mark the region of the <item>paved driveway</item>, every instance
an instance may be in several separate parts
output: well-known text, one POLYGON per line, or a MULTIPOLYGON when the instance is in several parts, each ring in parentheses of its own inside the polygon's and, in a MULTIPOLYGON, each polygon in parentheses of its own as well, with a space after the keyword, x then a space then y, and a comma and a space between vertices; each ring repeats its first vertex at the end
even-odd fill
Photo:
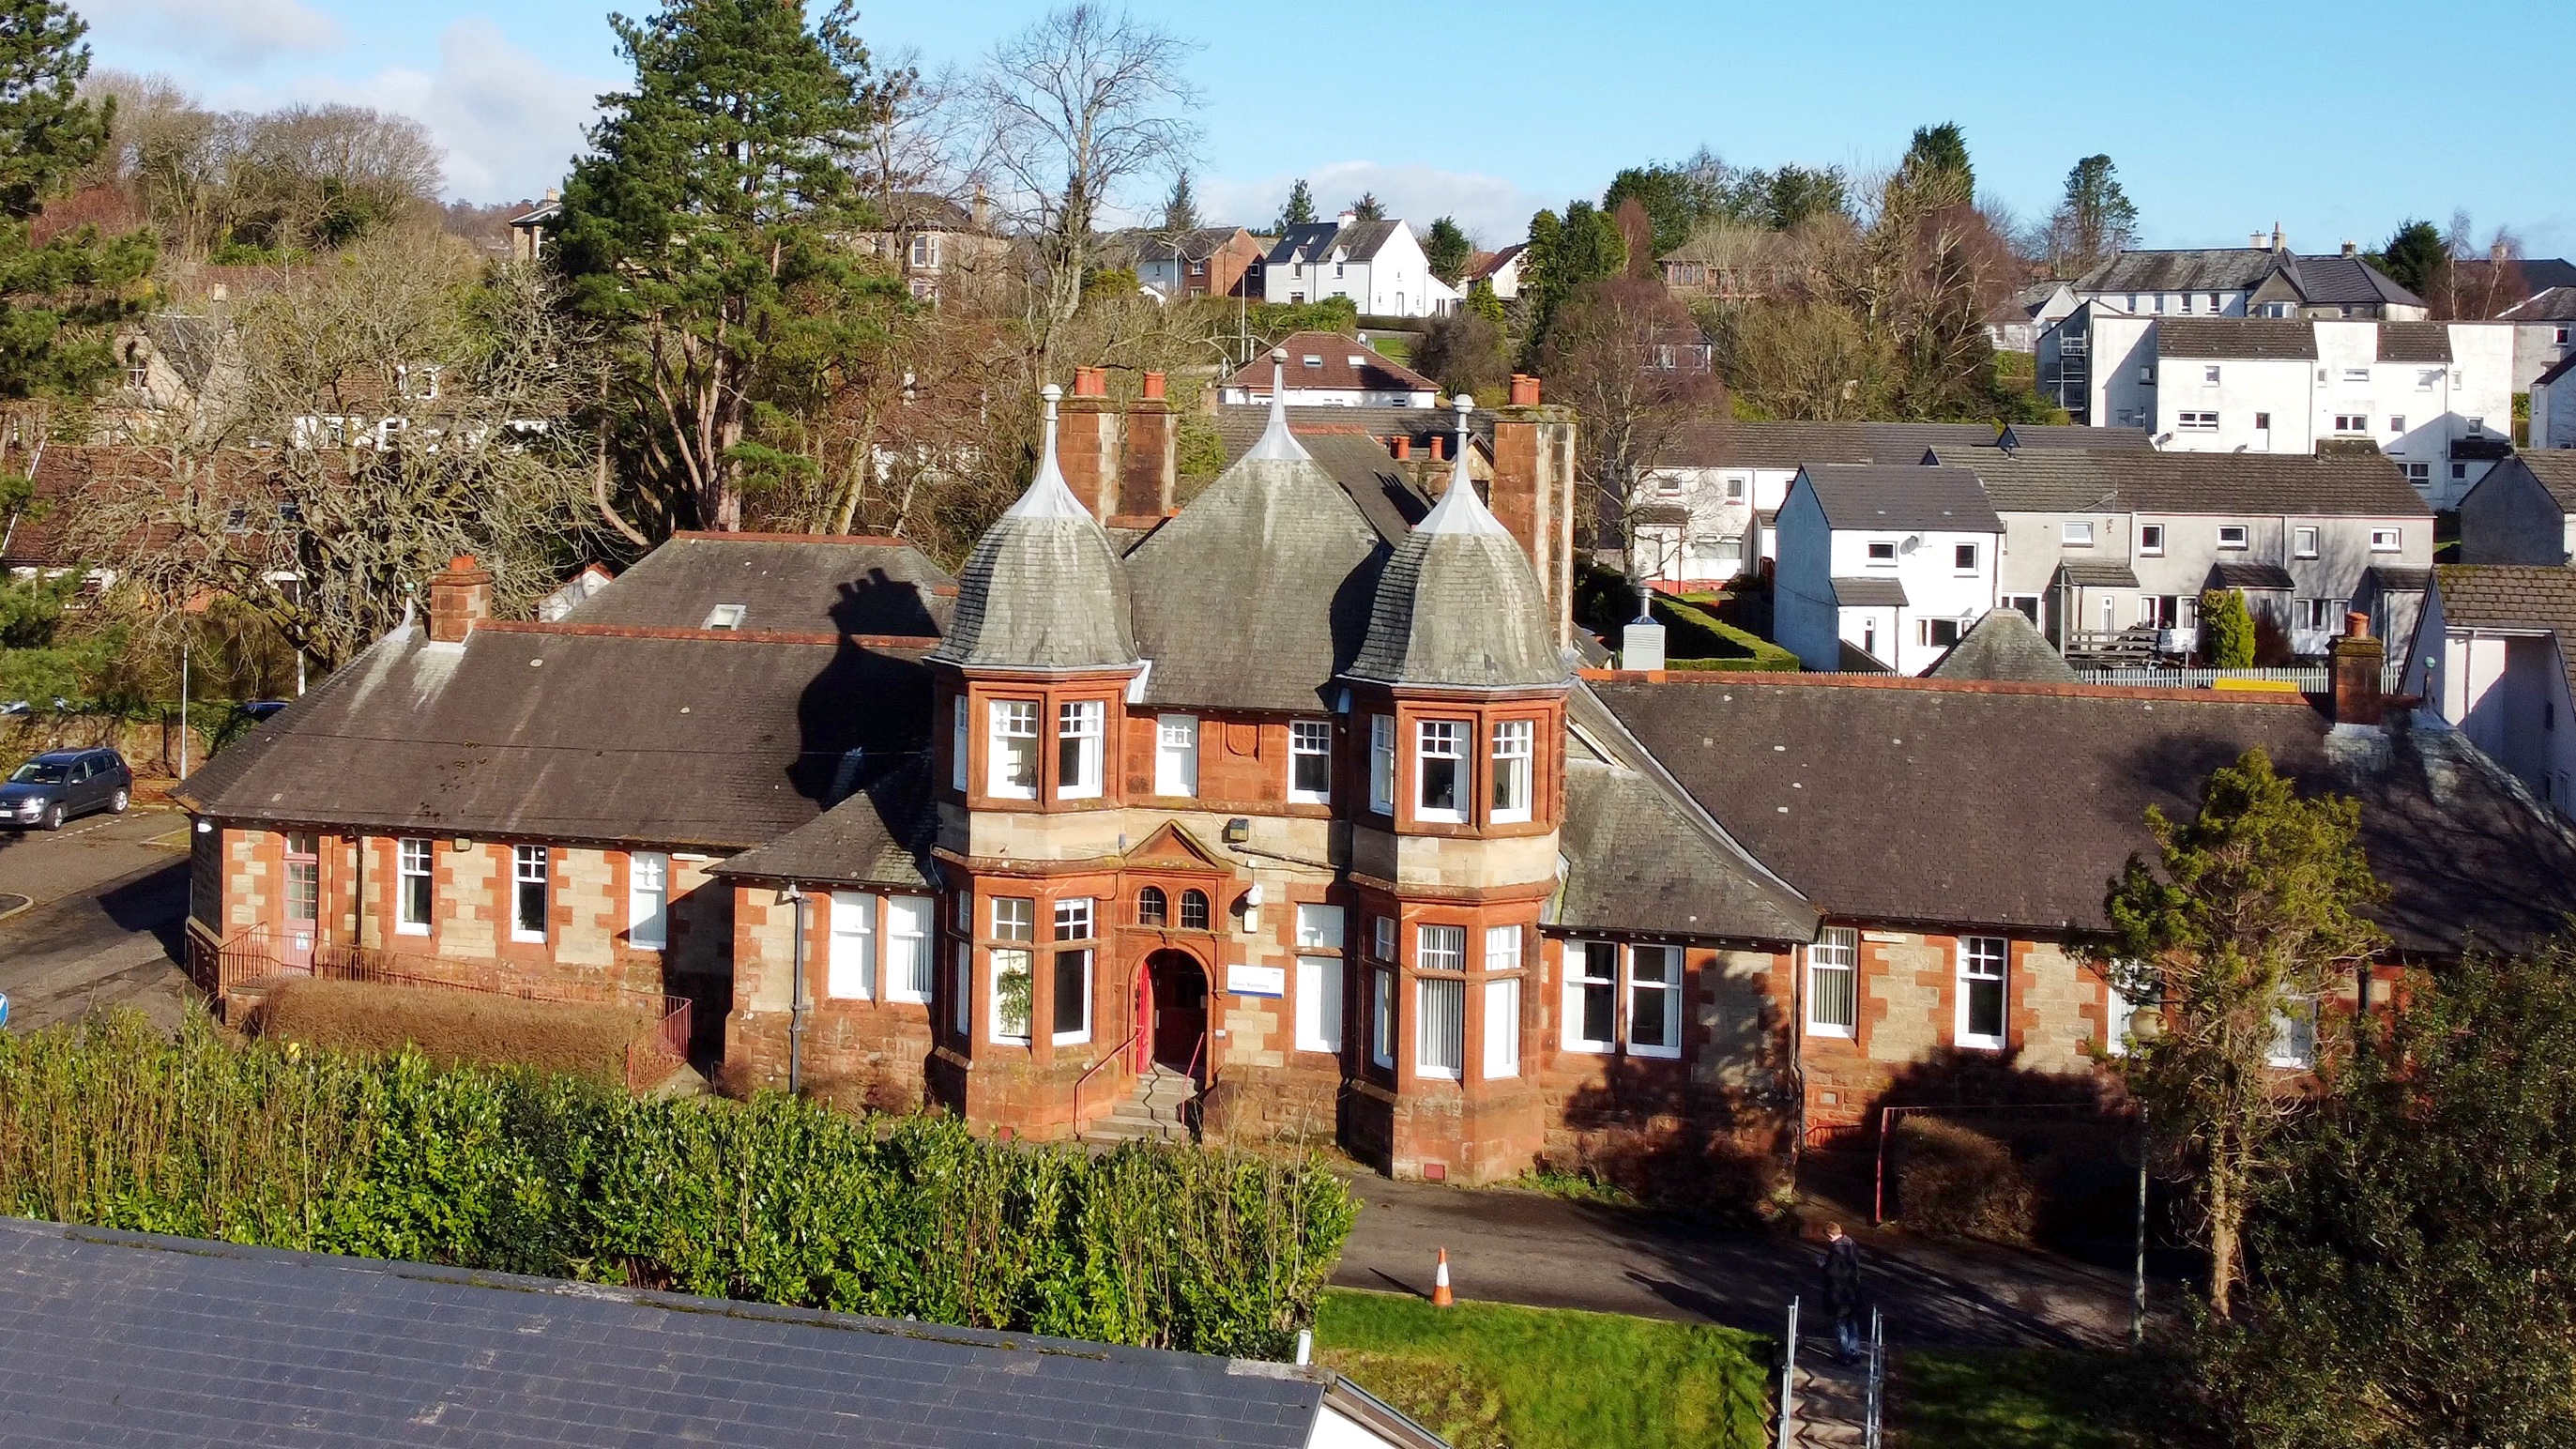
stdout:
MULTIPOLYGON (((1469 1189, 1360 1176, 1352 1184, 1365 1206, 1333 1281, 1346 1287, 1428 1294, 1438 1247, 1447 1247, 1458 1297, 1712 1322, 1776 1334, 1791 1295, 1818 1296, 1814 1246, 1770 1233, 1720 1231, 1633 1209, 1573 1202, 1514 1188, 1469 1189)), ((1892 1234, 1865 1234, 1868 1293, 1887 1312, 1890 1341, 1906 1346, 2107 1346, 2123 1340, 2128 1324, 2128 1287, 2119 1277, 2049 1254, 1977 1245, 1923 1244, 1892 1234)))
POLYGON ((186 815, 139 808, 124 816, 92 815, 56 832, 0 832, 0 910, 27 898, 29 907, 0 924, 0 990, 11 998, 10 1030, 27 1030, 117 1003, 135 1006, 175 1031, 184 1002, 184 977, 177 964, 187 892, 186 815))

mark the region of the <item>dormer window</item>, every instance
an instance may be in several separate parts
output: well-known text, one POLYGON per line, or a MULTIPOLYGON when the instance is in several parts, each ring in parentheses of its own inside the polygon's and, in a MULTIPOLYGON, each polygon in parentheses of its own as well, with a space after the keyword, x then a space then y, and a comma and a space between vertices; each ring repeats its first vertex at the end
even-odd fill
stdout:
POLYGON ((1322 366, 1323 359, 1320 355, 1308 354, 1301 358, 1302 365, 1307 368, 1318 369, 1322 366))
POLYGON ((747 613, 747 606, 739 603, 722 603, 712 608, 702 627, 709 630, 731 631, 740 629, 747 613))

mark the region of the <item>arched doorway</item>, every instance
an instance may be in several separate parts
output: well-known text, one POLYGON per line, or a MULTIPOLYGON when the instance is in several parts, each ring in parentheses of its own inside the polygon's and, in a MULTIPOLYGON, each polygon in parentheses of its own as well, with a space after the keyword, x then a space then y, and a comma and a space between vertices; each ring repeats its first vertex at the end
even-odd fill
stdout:
POLYGON ((1185 951, 1165 949, 1152 952, 1139 967, 1136 993, 1137 1013, 1138 1070, 1150 1062, 1206 1080, 1210 995, 1207 974, 1199 962, 1185 951))

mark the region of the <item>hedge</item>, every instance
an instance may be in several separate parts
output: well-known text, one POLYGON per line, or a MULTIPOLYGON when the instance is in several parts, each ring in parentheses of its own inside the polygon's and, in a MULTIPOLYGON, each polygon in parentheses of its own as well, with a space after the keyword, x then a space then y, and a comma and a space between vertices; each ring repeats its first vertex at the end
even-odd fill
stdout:
POLYGON ((578 1078, 482 1068, 436 1069, 414 1052, 370 1059, 260 1042, 237 1047, 194 1018, 174 1042, 129 1012, 0 1041, 0 1213, 292 1249, 627 1284, 711 1296, 1239 1356, 1284 1357, 1313 1311, 1356 1214, 1348 1188, 1321 1165, 1137 1143, 1095 1157, 1075 1148, 1019 1147, 978 1138, 947 1117, 859 1118, 775 1094, 745 1104, 641 1100, 578 1078))
POLYGON ((1724 669, 1797 673, 1802 667, 1797 656, 1773 642, 1762 639, 1695 606, 1659 593, 1653 597, 1653 607, 1667 630, 1667 663, 1670 668, 1724 669))

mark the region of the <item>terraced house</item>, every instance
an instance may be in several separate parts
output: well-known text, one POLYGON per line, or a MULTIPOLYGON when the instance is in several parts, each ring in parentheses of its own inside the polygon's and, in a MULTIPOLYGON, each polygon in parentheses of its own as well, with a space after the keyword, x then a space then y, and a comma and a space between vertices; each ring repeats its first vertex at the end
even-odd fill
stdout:
POLYGON ((1767 1151, 1868 1123, 1877 1105, 1987 1091, 2089 1093, 2130 1012, 2078 958, 2110 874, 2147 842, 2144 807, 2186 810, 2209 770, 2260 744, 2307 786, 2359 795, 2400 953, 2427 959, 2530 940, 2576 906, 2576 840, 2462 737, 2382 703, 2376 641, 2338 644, 2339 692, 2326 703, 1945 678, 1606 675, 1573 667, 1562 566, 1574 495, 1557 473, 1574 421, 1526 391, 1476 441, 1458 418, 1445 486, 1319 462, 1307 445, 1385 450, 1349 431, 1301 434, 1283 405, 1219 479, 1181 508, 1153 492, 1171 430, 1107 419, 1059 464, 1052 426, 1039 474, 952 579, 898 540, 682 536, 545 624, 488 620, 480 572, 463 559, 430 584, 428 620, 399 629, 188 782, 198 842, 190 934, 222 980, 350 958, 422 975, 601 998, 680 994, 697 1005, 696 1058, 736 1090, 769 1084, 893 1105, 932 1101, 994 1131, 1087 1137, 1175 1104, 1209 1138, 1332 1139, 1395 1175, 1494 1180, 1537 1160, 1767 1151))

